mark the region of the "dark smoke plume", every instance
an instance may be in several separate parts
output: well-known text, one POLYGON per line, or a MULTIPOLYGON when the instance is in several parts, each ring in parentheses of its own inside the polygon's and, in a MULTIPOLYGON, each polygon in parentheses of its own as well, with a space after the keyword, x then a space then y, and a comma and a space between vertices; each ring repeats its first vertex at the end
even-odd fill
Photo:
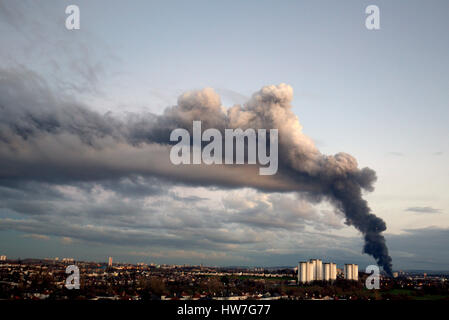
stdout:
POLYGON ((228 188, 250 187, 264 191, 295 191, 306 195, 313 201, 329 200, 345 215, 347 224, 353 226, 363 234, 365 242, 364 252, 373 256, 386 273, 391 274, 391 261, 382 232, 386 230, 385 222, 373 214, 362 196, 362 190, 372 191, 376 176, 374 171, 368 168, 359 169, 356 159, 349 154, 323 155, 303 132, 297 116, 291 110, 293 91, 289 85, 267 86, 256 92, 246 104, 226 108, 221 104, 220 97, 210 88, 185 93, 179 97, 177 105, 167 108, 162 115, 148 114, 119 117, 112 114, 103 115, 90 110, 87 106, 63 96, 56 96, 39 76, 33 73, 0 70, 0 182, 15 180, 31 180, 51 182, 110 179, 126 176, 153 176, 181 184, 218 186, 228 188), (169 162, 169 138, 171 130, 181 127, 190 130, 194 120, 201 120, 203 129, 216 128, 222 131, 227 128, 279 129, 279 172, 272 176, 260 176, 254 166, 205 165, 175 166, 169 162))
POLYGON ((384 236, 380 233, 386 230, 386 223, 380 218, 371 213, 371 210, 368 206, 366 200, 362 199, 361 188, 350 180, 337 182, 331 189, 333 199, 336 204, 345 215, 349 225, 353 225, 357 229, 363 233, 365 242, 363 252, 374 257, 378 265, 382 266, 384 270, 388 275, 392 275, 392 260, 388 253, 388 250, 384 236))

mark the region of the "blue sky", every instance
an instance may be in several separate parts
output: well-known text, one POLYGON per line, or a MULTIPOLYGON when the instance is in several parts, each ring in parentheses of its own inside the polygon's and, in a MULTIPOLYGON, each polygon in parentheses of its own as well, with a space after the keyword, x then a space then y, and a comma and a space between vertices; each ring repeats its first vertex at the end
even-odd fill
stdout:
MULTIPOLYGON (((331 154, 343 151, 355 156, 361 167, 367 166, 377 171, 376 191, 365 195, 373 211, 387 223, 387 238, 394 264, 399 268, 448 269, 449 257, 446 253, 436 259, 430 252, 437 252, 438 244, 449 238, 449 178, 448 160, 449 74, 448 2, 444 1, 130 1, 45 1, 34 3, 0 0, 0 35, 3 44, 0 49, 0 68, 31 70, 47 81, 56 93, 71 96, 101 113, 110 111, 119 116, 127 112, 150 112, 161 114, 167 106, 175 105, 180 93, 211 86, 220 95, 225 106, 243 103, 264 85, 287 83, 294 88, 293 109, 308 136, 312 138, 322 153, 331 154), (77 4, 81 12, 81 29, 73 32, 65 29, 65 6, 77 4), (381 30, 370 31, 365 28, 365 8, 372 3, 380 7, 381 30), (414 243, 413 238, 419 238, 428 245, 422 248, 414 243), (424 262, 417 259, 425 252, 430 254, 424 262)), ((109 255, 117 256, 117 260, 184 263, 293 265, 301 258, 321 255, 335 260, 342 256, 361 265, 373 262, 359 251, 362 245, 357 230, 347 226, 319 230, 319 221, 310 226, 314 241, 307 243, 298 235, 283 236, 271 230, 265 230, 269 243, 259 241, 251 247, 226 245, 212 258, 207 248, 188 247, 181 249, 159 245, 110 244, 107 239, 77 238, 74 233, 49 233, 35 224, 18 228, 4 221, 0 226, 1 251, 10 256, 71 256, 100 260, 109 255), (327 247, 319 234, 339 236, 342 241, 334 251, 327 247)), ((207 195, 210 202, 226 209, 228 191, 178 187, 176 192, 186 197, 207 195)), ((4 206, 0 211, 2 219, 27 219, 28 215, 4 206)), ((278 201, 243 190, 257 204, 278 201)), ((202 212, 204 206, 199 202, 191 205, 192 212, 202 212)), ((332 210, 327 204, 320 204, 319 209, 332 210)))

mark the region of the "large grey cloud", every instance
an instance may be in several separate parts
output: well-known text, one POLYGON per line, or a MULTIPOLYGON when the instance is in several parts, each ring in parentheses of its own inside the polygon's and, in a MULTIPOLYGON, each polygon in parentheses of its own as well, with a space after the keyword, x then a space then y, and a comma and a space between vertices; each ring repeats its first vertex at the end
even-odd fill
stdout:
POLYGON ((423 206, 425 207, 410 207, 406 209, 406 211, 418 213, 440 213, 441 211, 442 210, 438 209, 428 206, 423 206))
POLYGON ((251 187, 264 191, 297 191, 316 202, 326 199, 345 215, 347 224, 355 226, 364 236, 365 241, 364 252, 373 256, 386 272, 391 273, 391 262, 382 232, 386 229, 385 223, 373 214, 362 196, 362 190, 372 191, 376 176, 374 171, 368 168, 359 169, 355 158, 343 152, 332 156, 321 154, 311 139, 304 135, 297 117, 291 110, 293 91, 289 85, 267 86, 255 93, 245 105, 236 105, 228 109, 222 106, 219 96, 211 89, 187 92, 179 97, 178 104, 166 109, 162 115, 149 114, 120 117, 109 114, 102 115, 90 110, 89 107, 62 94, 56 95, 44 80, 34 73, 26 69, 0 70, 0 111, 2 115, 0 122, 0 178, 4 181, 39 181, 49 183, 67 183, 87 181, 104 181, 138 176, 155 177, 174 183, 217 186, 231 188, 251 187), (279 129, 279 173, 273 176, 260 176, 256 166, 197 165, 193 166, 175 166, 170 163, 168 155, 170 149, 169 134, 174 129, 180 127, 191 130, 193 120, 202 120, 203 129, 216 128, 222 131, 227 128, 279 129))
MULTIPOLYGON (((181 194, 174 188, 167 189, 163 184, 159 186, 159 192, 151 192, 153 186, 149 186, 147 194, 130 193, 123 186, 144 188, 146 180, 130 180, 126 178, 118 181, 119 187, 111 183, 84 182, 69 184, 50 184, 31 182, 1 186, 2 201, 0 213, 8 212, 7 217, 0 217, 0 230, 12 230, 22 232, 36 239, 67 239, 85 246, 98 245, 107 247, 120 246, 139 252, 149 247, 153 250, 151 256, 156 252, 169 252, 180 249, 204 253, 221 252, 231 259, 237 255, 244 255, 248 252, 264 251, 273 244, 275 249, 285 246, 286 238, 293 237, 297 246, 305 235, 312 234, 316 237, 324 223, 330 228, 340 228, 343 224, 331 224, 327 220, 321 221, 318 217, 330 213, 321 213, 293 194, 272 194, 268 195, 250 190, 225 192, 218 190, 209 192, 223 193, 224 199, 214 196, 215 200, 189 195, 181 194), (245 211, 244 207, 248 205, 248 200, 253 205, 259 206, 257 212, 245 211), (279 216, 290 217, 290 223, 277 223, 279 216), (255 218, 259 213, 263 215, 265 223, 259 224, 255 218), (287 204, 280 214, 277 210, 280 202, 287 204), (303 229, 302 224, 317 229, 312 232, 303 229), (296 199, 299 206, 295 207, 287 205, 296 199), (240 221, 245 213, 248 221, 240 221), (21 206, 14 205, 19 198, 21 206), (266 208, 259 207, 262 202, 266 208)), ((305 241, 301 246, 304 250, 317 244, 305 241)))

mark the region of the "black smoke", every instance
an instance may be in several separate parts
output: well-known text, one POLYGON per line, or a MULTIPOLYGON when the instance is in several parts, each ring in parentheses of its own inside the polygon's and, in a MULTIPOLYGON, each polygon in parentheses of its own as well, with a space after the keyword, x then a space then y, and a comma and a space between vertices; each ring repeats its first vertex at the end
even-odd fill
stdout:
POLYGON ((385 238, 381 233, 386 230, 386 224, 382 219, 372 214, 366 200, 362 198, 360 185, 349 179, 342 181, 338 181, 333 184, 331 188, 331 196, 334 202, 345 214, 348 224, 353 226, 363 234, 365 242, 363 252, 374 257, 378 265, 382 266, 384 270, 388 275, 392 275, 392 260, 388 252, 385 238))

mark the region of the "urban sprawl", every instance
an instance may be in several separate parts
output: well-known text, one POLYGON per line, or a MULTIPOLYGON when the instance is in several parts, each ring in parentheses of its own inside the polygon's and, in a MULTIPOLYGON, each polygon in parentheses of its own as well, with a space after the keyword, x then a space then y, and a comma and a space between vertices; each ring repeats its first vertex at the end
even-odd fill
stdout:
POLYGON ((449 300, 448 276, 444 273, 431 273, 404 271, 395 272, 393 278, 380 274, 380 288, 376 290, 368 290, 365 286, 366 279, 369 275, 360 270, 356 264, 345 264, 341 269, 334 263, 324 263, 319 259, 312 259, 306 262, 300 262, 297 267, 262 268, 258 267, 211 267, 199 265, 164 265, 140 263, 136 264, 114 263, 112 257, 104 262, 85 262, 67 258, 11 260, 2 255, 0 259, 0 300, 63 300, 67 299, 86 300, 243 300, 374 300, 396 299, 401 300, 415 299, 449 300), (79 289, 67 290, 66 283, 67 277, 66 268, 71 265, 79 267, 80 285, 79 289))

